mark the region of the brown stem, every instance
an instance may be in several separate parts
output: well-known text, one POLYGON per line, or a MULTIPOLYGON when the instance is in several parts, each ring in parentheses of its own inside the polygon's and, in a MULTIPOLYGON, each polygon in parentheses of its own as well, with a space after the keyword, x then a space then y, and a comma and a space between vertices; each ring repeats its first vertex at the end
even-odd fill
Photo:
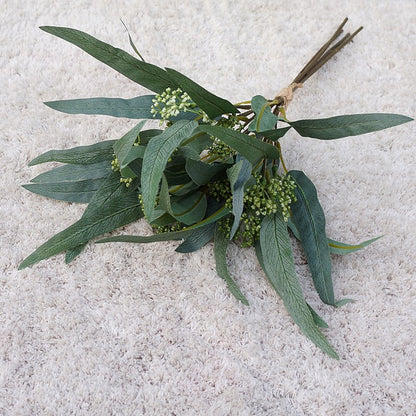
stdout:
MULTIPOLYGON (((344 26, 348 20, 346 17, 344 20, 327 42, 322 46, 308 62, 294 79, 290 87, 292 92, 299 88, 300 84, 304 83, 308 79, 324 65, 329 60, 345 46, 353 40, 353 39, 363 28, 362 26, 356 30, 353 34, 347 34, 339 41, 333 45, 333 43, 340 35, 343 31, 344 26)), ((277 115, 279 112, 279 107, 286 102, 284 98, 279 96, 275 98, 278 102, 273 109, 273 113, 277 115)))

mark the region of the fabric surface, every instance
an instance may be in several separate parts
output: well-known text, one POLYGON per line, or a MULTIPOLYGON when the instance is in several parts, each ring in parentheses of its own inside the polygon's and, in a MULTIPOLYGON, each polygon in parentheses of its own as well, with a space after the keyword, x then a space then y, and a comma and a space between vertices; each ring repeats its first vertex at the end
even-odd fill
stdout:
MULTIPOLYGON (((249 308, 236 301, 216 274, 212 243, 193 255, 174 253, 177 243, 90 245, 71 265, 66 265, 62 254, 19 272, 18 264, 43 242, 78 219, 84 206, 50 200, 26 191, 20 186, 53 165, 28 167, 28 161, 51 148, 62 149, 120 137, 134 125, 134 121, 103 116, 66 115, 47 108, 42 101, 100 96, 129 98, 149 92, 69 44, 38 29, 41 24, 74 27, 132 53, 121 17, 146 60, 158 65, 175 68, 213 92, 236 103, 258 94, 271 98, 292 79, 347 15, 347 31, 365 27, 353 42, 296 91, 287 113, 290 119, 331 117, 338 114, 393 112, 415 117, 414 89, 416 7, 414 0, 366 1, 191 1, 133 0, 9 1, 1 3, 0 49, 1 214, 0 375, 0 415, 415 415, 415 342, 416 151, 414 122, 375 133, 327 142, 299 137, 292 131, 281 141, 287 166, 304 171, 315 183, 326 216, 328 236, 353 244, 380 235, 384 237, 366 249, 347 256, 332 258, 336 298, 352 297, 357 302, 336 309, 322 304, 314 291, 306 262, 298 244, 293 241, 296 266, 307 300, 331 326, 324 332, 341 357, 338 362, 326 356, 300 333, 262 273, 253 250, 229 246, 229 269, 250 302, 249 308)), ((151 234, 149 226, 142 222, 123 228, 124 233, 151 234)))

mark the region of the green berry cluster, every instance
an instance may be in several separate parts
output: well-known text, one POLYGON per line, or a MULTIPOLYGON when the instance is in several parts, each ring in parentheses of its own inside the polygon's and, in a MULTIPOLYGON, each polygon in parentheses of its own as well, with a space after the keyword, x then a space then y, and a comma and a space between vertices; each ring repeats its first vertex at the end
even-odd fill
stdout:
POLYGON ((111 162, 111 169, 115 172, 119 172, 120 170, 119 162, 118 159, 114 153, 113 155, 113 160, 111 162))
POLYGON ((154 226, 153 228, 157 234, 162 233, 173 232, 182 230, 184 227, 185 226, 181 223, 179 222, 175 222, 173 223, 161 226, 154 226))
POLYGON ((237 153, 232 148, 219 139, 213 136, 210 137, 213 141, 212 145, 209 147, 208 151, 209 155, 222 160, 227 160, 234 156, 237 153))
MULTIPOLYGON (((111 169, 115 172, 120 172, 120 168, 119 161, 116 155, 114 153, 113 158, 113 159, 111 162, 111 169)), ((120 180, 120 182, 125 184, 126 188, 127 186, 128 188, 133 180, 133 178, 127 178, 121 177, 120 180)))
POLYGON ((257 241, 260 237, 260 233, 262 217, 255 214, 251 212, 243 212, 241 218, 240 227, 237 231, 235 235, 234 239, 241 240, 241 247, 249 247, 254 246, 257 241))
POLYGON ((172 90, 172 88, 168 87, 160 94, 156 94, 154 99, 152 100, 153 104, 150 111, 154 117, 159 114, 163 121, 169 121, 170 118, 176 116, 181 112, 192 112, 201 117, 203 122, 208 122, 209 118, 203 110, 197 108, 196 104, 186 92, 179 88, 172 90))
MULTIPOLYGON (((265 177, 257 171, 253 176, 255 180, 254 184, 246 190, 243 197, 244 207, 240 222, 240 226, 234 237, 235 240, 239 240, 242 247, 249 247, 254 245, 259 238, 262 218, 267 215, 273 214, 277 212, 281 212, 286 222, 290 216, 290 204, 296 201, 294 190, 296 186, 292 178, 288 174, 281 178, 277 173, 272 177, 265 177)), ((208 185, 210 195, 219 201, 224 201, 227 208, 232 208, 232 194, 228 180, 221 180, 208 185)), ((231 217, 223 219, 220 223, 221 228, 228 236, 231 229, 232 221, 231 217)))
POLYGON ((120 179, 120 183, 124 183, 127 188, 129 187, 133 180, 133 178, 127 178, 121 177, 120 179))
POLYGON ((225 201, 227 207, 230 208, 232 207, 232 195, 230 185, 228 180, 224 179, 219 181, 211 182, 207 184, 208 193, 215 199, 220 202, 225 201))
MULTIPOLYGON (((237 153, 232 148, 219 139, 213 136, 211 136, 213 143, 208 150, 209 154, 215 157, 217 157, 223 160, 227 160, 235 155, 237 153)), ((227 118, 223 117, 214 124, 217 126, 229 128, 233 130, 240 131, 242 130, 244 126, 241 121, 237 116, 233 115, 229 115, 227 118)))
POLYGON ((244 205, 257 215, 265 216, 276 213, 280 209, 286 222, 290 215, 289 208, 291 203, 296 201, 296 198, 293 192, 296 186, 294 181, 287 175, 283 177, 276 175, 275 177, 267 178, 257 172, 253 175, 257 182, 244 194, 244 205))

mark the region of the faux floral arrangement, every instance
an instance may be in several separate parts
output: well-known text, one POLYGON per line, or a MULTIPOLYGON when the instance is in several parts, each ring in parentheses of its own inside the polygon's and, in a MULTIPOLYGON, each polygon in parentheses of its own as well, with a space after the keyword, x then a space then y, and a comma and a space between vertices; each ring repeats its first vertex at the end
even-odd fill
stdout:
POLYGON ((138 59, 83 32, 70 28, 46 26, 40 29, 72 43, 125 76, 155 93, 129 99, 107 98, 77 99, 44 103, 53 109, 70 114, 99 114, 143 120, 118 140, 110 140, 70 149, 48 151, 31 161, 30 165, 60 161, 63 165, 41 174, 24 187, 34 193, 60 200, 88 204, 81 218, 75 223, 51 238, 25 259, 20 265, 22 269, 64 251, 67 264, 79 255, 90 240, 144 217, 156 232, 149 236, 118 235, 101 239, 97 243, 120 242, 141 243, 172 240, 182 240, 175 250, 181 253, 195 252, 213 240, 217 273, 225 281, 233 295, 245 305, 248 301, 228 272, 225 253, 231 240, 244 247, 254 247, 260 264, 272 286, 283 301, 289 313, 302 332, 324 352, 335 359, 339 357, 319 328, 328 326, 305 300, 295 270, 290 239, 291 233, 300 241, 307 259, 315 287, 322 301, 330 305, 339 306, 351 300, 335 300, 331 272, 331 254, 345 254, 361 249, 377 239, 351 246, 328 238, 325 231, 325 217, 312 181, 301 171, 286 169, 279 141, 291 128, 302 136, 323 140, 331 140, 380 130, 410 121, 410 117, 394 114, 362 114, 338 116, 324 119, 289 121, 285 111, 294 91, 352 39, 362 28, 336 42, 347 20, 346 18, 333 35, 306 65, 290 85, 270 100, 258 95, 245 102, 234 104, 211 93, 184 75, 171 68, 160 68, 145 61, 129 37, 138 59), (160 129, 145 129, 146 119, 160 119, 160 129))

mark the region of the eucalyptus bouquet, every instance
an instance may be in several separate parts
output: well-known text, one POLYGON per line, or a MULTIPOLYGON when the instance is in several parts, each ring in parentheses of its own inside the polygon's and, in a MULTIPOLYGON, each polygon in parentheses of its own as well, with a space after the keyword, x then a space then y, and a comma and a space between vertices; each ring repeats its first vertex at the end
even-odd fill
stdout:
POLYGON ((291 233, 300 241, 307 259, 315 287, 322 301, 329 305, 340 306, 348 300, 335 300, 331 272, 331 254, 345 254, 361 249, 375 239, 354 246, 328 239, 325 230, 325 217, 312 181, 300 170, 288 170, 284 162, 279 140, 292 128, 302 136, 323 140, 330 140, 372 132, 411 121, 409 117, 393 114, 368 114, 346 115, 322 119, 289 121, 285 110, 295 91, 317 70, 352 39, 361 29, 335 43, 347 19, 313 57, 289 86, 270 99, 257 95, 248 101, 234 104, 213 94, 174 69, 157 67, 145 61, 129 38, 138 58, 75 29, 45 26, 40 29, 74 44, 135 82, 156 93, 128 99, 112 98, 94 98, 47 102, 46 106, 70 114, 99 114, 143 120, 119 139, 62 150, 50 150, 31 161, 30 165, 60 161, 63 165, 41 174, 23 187, 32 192, 59 200, 88 204, 81 218, 75 223, 51 238, 25 259, 20 265, 22 269, 64 251, 67 264, 79 255, 89 240, 143 218, 155 229, 151 236, 121 235, 100 239, 97 243, 118 242, 142 243, 181 239, 176 251, 182 253, 194 252, 213 240, 217 274, 225 281, 233 295, 245 305, 248 301, 227 270, 226 257, 227 247, 232 239, 243 247, 255 247, 259 262, 272 286, 282 299, 289 313, 302 332, 329 356, 337 358, 337 354, 319 329, 328 326, 305 300, 296 274, 290 239, 291 233), (160 129, 145 129, 147 119, 160 119, 160 129))

